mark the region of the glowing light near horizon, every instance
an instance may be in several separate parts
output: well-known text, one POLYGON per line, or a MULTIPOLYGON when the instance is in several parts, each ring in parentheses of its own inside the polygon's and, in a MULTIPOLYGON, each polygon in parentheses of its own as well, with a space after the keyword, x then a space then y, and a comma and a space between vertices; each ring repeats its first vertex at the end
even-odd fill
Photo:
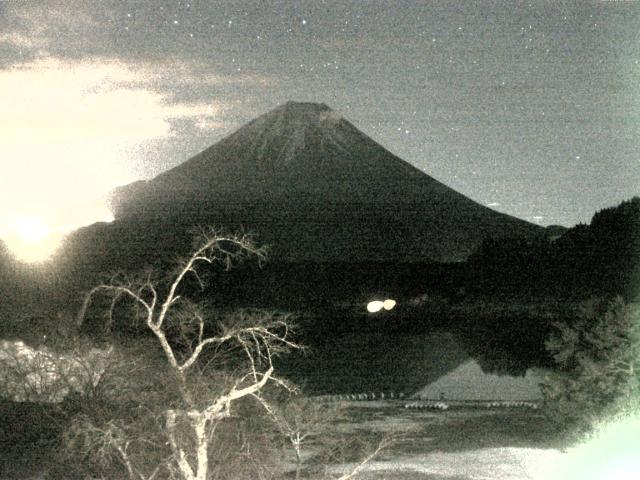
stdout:
POLYGON ((3 174, 0 178, 0 236, 18 259, 29 261, 39 261, 48 257, 58 246, 65 234, 70 230, 99 221, 112 221, 113 217, 104 204, 104 197, 117 186, 129 183, 140 178, 141 173, 137 165, 144 157, 137 149, 151 141, 168 138, 172 131, 172 122, 178 119, 189 119, 198 122, 216 122, 223 109, 222 104, 214 102, 176 104, 152 86, 165 72, 148 65, 136 65, 108 59, 79 61, 44 58, 0 71, 0 91, 13 92, 0 102, 0 163, 3 174))
POLYGON ((17 217, 14 221, 14 228, 17 234, 28 244, 34 244, 41 241, 51 233, 50 227, 40 220, 36 218, 28 217, 17 217))
POLYGON ((49 259, 61 245, 66 235, 70 232, 81 227, 97 222, 114 222, 114 217, 110 209, 103 204, 98 203, 91 205, 85 205, 85 211, 75 212, 75 216, 68 215, 75 222, 53 226, 41 216, 33 214, 24 215, 20 214, 2 218, 0 215, 0 238, 6 245, 12 254, 20 261, 28 263, 40 263, 49 259))
POLYGON ((62 241, 63 233, 54 230, 40 218, 32 216, 15 216, 6 226, 2 235, 2 240, 4 241, 11 252, 18 260, 30 263, 38 263, 46 260, 58 249, 62 241))
POLYGON ((388 311, 393 309, 396 305, 396 301, 392 299, 387 299, 383 301, 377 300, 372 301, 368 303, 366 308, 369 313, 376 313, 384 309, 384 310, 388 311))

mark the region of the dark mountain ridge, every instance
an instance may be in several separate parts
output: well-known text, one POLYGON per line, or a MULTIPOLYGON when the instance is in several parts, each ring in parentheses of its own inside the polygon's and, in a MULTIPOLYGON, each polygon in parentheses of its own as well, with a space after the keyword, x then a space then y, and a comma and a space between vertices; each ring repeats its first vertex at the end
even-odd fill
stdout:
POLYGON ((277 261, 459 261, 464 259, 487 237, 542 235, 542 228, 482 206, 453 190, 390 153, 324 104, 289 102, 256 119, 184 163, 148 181, 138 182, 118 189, 113 195, 114 225, 123 222, 132 228, 137 224, 145 224, 145 232, 140 232, 139 241, 164 243, 162 237, 175 234, 175 225, 216 224, 232 230, 240 228, 256 233, 258 242, 271 245, 271 259, 277 261))

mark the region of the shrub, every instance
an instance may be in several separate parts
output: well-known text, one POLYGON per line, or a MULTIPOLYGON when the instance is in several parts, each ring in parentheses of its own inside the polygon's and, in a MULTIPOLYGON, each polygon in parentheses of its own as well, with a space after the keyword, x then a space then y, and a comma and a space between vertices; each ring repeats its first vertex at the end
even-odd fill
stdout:
POLYGON ((577 317, 572 322, 557 322, 546 342, 546 348, 555 361, 555 370, 548 374, 543 387, 547 411, 551 419, 564 430, 579 432, 589 431, 605 416, 611 415, 638 402, 640 373, 640 318, 638 304, 626 304, 620 296, 612 300, 594 299, 584 303, 577 317))

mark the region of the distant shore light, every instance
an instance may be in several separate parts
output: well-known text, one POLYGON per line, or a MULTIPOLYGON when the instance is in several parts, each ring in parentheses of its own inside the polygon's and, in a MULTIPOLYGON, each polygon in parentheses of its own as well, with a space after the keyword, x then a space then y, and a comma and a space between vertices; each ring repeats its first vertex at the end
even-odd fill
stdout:
POLYGON ((371 301, 367 304, 367 311, 370 313, 377 313, 383 309, 387 311, 392 310, 396 305, 396 301, 392 299, 387 299, 383 301, 379 300, 375 300, 371 301))
POLYGON ((396 301, 392 299, 386 299, 383 303, 383 308, 388 311, 392 309, 396 306, 396 301))
POLYGON ((372 301, 367 304, 367 311, 371 313, 375 313, 378 312, 383 309, 384 303, 384 302, 377 300, 373 301, 372 301))

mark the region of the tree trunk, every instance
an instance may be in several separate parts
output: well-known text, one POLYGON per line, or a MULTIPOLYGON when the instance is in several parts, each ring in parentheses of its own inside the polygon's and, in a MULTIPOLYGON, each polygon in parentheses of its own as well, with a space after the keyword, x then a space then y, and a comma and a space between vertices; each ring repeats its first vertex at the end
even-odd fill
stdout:
POLYGON ((195 433, 197 445, 197 471, 196 480, 206 480, 208 473, 208 441, 206 433, 206 429, 207 419, 205 415, 199 412, 197 415, 192 415, 191 418, 192 425, 195 433))

